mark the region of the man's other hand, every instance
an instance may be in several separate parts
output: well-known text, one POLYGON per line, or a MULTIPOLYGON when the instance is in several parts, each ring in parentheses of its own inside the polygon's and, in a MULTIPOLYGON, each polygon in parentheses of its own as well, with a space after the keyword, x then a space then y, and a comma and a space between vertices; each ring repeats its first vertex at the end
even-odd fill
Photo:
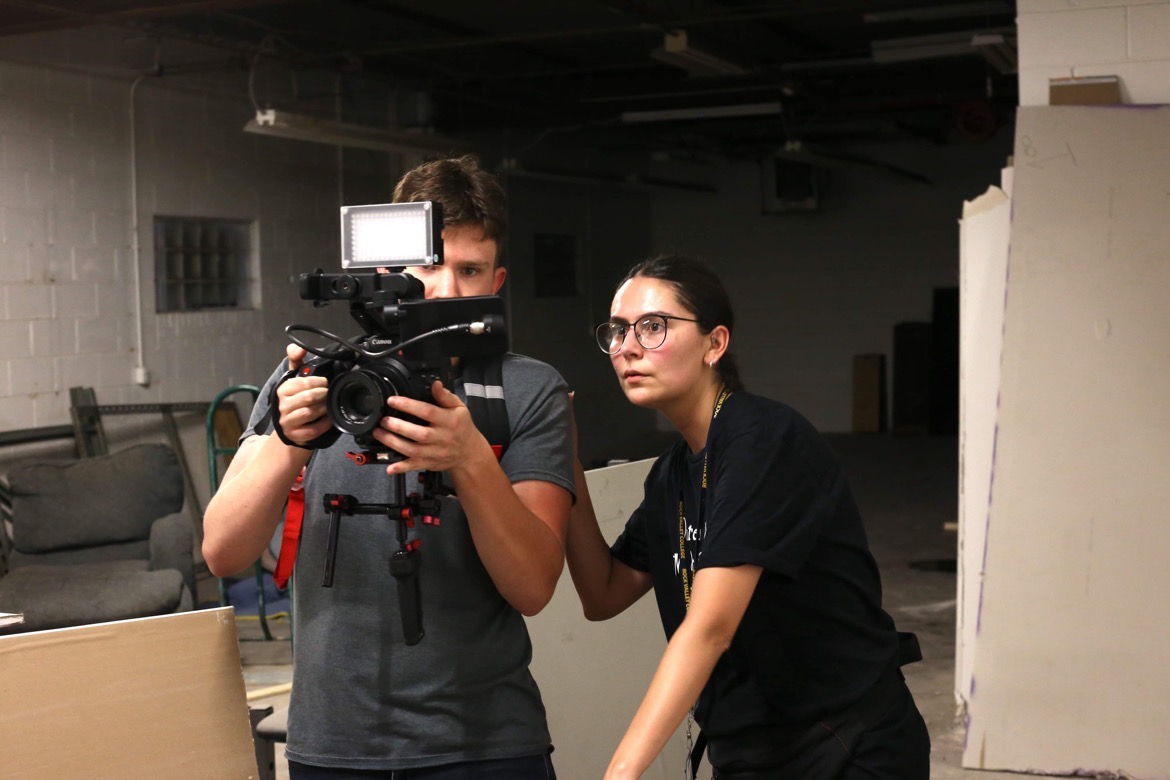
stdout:
POLYGON ((387 414, 374 436, 381 444, 401 454, 405 459, 388 467, 386 472, 392 475, 416 470, 449 471, 474 455, 487 451, 486 441, 475 425, 465 404, 452 392, 436 380, 431 387, 434 404, 401 396, 393 396, 386 402, 393 411, 413 416, 425 424, 421 424, 387 414))

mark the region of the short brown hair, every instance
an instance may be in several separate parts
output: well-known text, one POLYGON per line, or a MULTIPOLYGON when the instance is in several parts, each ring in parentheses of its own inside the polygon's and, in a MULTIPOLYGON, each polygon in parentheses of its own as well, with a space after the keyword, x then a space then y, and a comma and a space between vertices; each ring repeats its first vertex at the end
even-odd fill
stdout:
POLYGON ((508 228, 507 198, 498 178, 482 166, 477 156, 469 155, 440 159, 421 164, 404 175, 394 189, 393 202, 408 202, 433 201, 442 205, 444 227, 459 227, 474 226, 482 229, 484 239, 494 239, 497 246, 496 262, 500 262, 508 228))

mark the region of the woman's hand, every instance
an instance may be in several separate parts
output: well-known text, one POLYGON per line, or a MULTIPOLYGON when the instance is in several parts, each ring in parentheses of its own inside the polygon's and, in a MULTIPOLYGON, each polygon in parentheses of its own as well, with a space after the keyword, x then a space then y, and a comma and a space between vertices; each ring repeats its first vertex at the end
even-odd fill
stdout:
POLYGON ((761 567, 745 564, 733 567, 711 567, 700 569, 695 576, 690 606, 682 623, 672 636, 641 704, 612 758, 606 778, 636 777, 652 764, 701 693, 719 659, 729 648, 762 574, 761 567))

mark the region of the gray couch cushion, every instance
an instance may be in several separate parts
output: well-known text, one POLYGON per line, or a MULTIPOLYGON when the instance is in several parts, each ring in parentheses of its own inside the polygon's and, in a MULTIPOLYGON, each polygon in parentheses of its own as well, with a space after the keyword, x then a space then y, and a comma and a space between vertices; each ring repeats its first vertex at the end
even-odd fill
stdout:
POLYGON ((11 570, 30 565, 67 565, 129 560, 138 560, 144 563, 148 560, 150 551, 150 541, 140 540, 92 547, 60 550, 44 553, 27 554, 15 549, 11 552, 9 564, 11 570))
POLYGON ((0 579, 0 612, 24 613, 25 621, 19 630, 30 631, 172 613, 192 609, 192 599, 180 573, 173 569, 147 571, 147 561, 119 561, 69 566, 33 565, 16 568, 0 579))
POLYGON ((163 444, 141 444, 104 456, 76 461, 45 462, 14 469, 7 474, 12 503, 13 540, 15 549, 24 553, 42 553, 69 548, 148 539, 152 522, 157 518, 180 511, 183 504, 183 481, 175 453, 163 444), (153 475, 144 480, 142 474, 153 475))

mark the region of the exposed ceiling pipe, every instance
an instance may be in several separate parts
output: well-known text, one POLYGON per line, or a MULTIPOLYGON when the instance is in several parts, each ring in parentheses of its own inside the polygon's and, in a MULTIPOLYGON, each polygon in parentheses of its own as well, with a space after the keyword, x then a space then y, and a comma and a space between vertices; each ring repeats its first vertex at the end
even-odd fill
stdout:
POLYGON ((134 298, 135 340, 135 364, 132 378, 135 383, 144 387, 150 384, 149 372, 145 364, 144 351, 141 270, 141 253, 139 231, 138 179, 136 137, 136 118, 135 101, 137 89, 146 76, 139 76, 132 82, 129 92, 129 123, 130 233, 134 298))
POLYGON ((4 25, 5 33, 9 35, 40 32, 102 24, 119 25, 159 16, 171 16, 260 6, 281 4, 285 0, 161 0, 155 5, 115 11, 87 12, 62 7, 34 0, 5 0, 3 5, 22 9, 56 18, 37 21, 4 25))

